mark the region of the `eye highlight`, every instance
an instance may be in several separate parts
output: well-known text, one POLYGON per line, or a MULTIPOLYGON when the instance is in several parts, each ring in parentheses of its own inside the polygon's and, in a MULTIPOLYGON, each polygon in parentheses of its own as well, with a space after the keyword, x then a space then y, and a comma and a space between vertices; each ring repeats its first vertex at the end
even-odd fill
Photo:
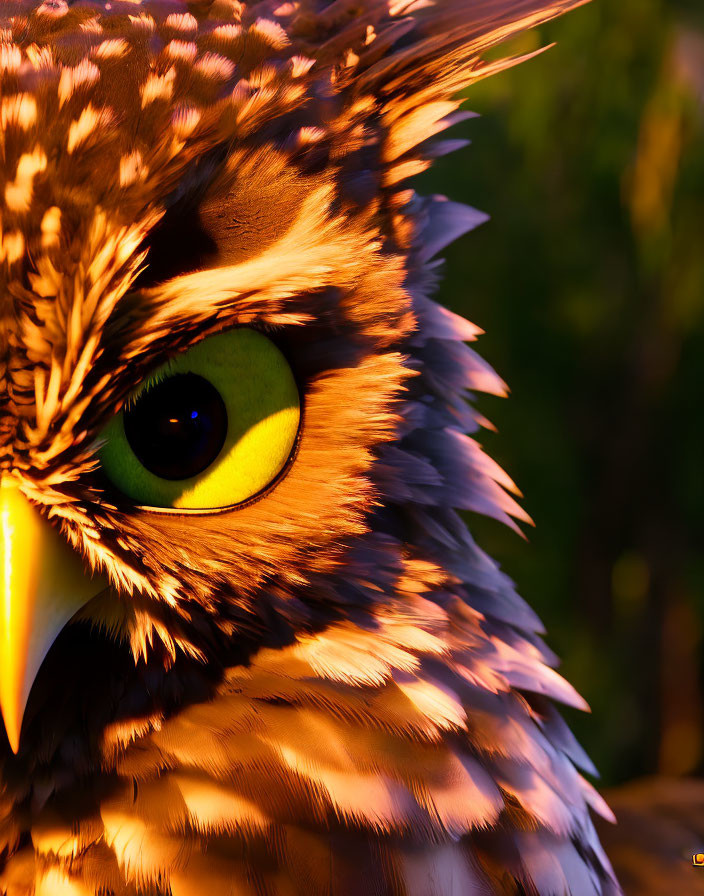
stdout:
POLYGON ((101 433, 105 441, 99 455, 105 474, 118 489, 137 503, 161 508, 210 509, 241 503, 264 489, 281 471, 294 448, 300 420, 300 401, 293 373, 281 351, 263 333, 247 328, 239 328, 207 338, 154 372, 139 388, 101 433))

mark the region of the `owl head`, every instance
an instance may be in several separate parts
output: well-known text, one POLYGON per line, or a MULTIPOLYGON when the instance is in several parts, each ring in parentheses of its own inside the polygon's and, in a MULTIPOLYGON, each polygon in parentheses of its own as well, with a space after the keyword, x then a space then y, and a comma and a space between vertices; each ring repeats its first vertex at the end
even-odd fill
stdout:
MULTIPOLYGON (((61 673, 56 663, 22 723, 33 682, 50 648, 81 651, 92 638, 106 636, 127 651, 134 665, 165 670, 185 660, 215 676, 257 653, 346 622, 375 627, 388 608, 451 600, 491 574, 454 510, 527 518, 507 492, 513 485, 468 435, 483 422, 463 399, 467 389, 501 393, 504 385, 468 346, 479 330, 432 302, 440 248, 482 220, 481 214, 439 198, 420 199, 408 181, 459 142, 435 137, 459 120, 457 90, 515 60, 484 62, 486 50, 575 4, 574 0, 363 0, 268 2, 148 0, 144 2, 9 2, 1 9, 0 260, 0 553, 2 560, 0 631, 0 703, 11 750, 34 750, 61 673)), ((80 731, 87 723, 77 710, 70 724, 80 731)))

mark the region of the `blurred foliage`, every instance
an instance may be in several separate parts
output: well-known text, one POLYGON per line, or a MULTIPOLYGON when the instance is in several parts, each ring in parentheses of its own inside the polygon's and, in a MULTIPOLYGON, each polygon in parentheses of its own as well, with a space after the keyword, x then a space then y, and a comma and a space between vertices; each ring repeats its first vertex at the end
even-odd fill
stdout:
POLYGON ((472 518, 471 525, 480 543, 494 555, 544 621, 550 645, 563 657, 563 671, 592 704, 592 717, 570 712, 568 718, 609 784, 652 771, 679 773, 702 771, 702 629, 704 622, 704 560, 700 511, 704 506, 704 420, 700 398, 704 376, 704 8, 699 0, 597 0, 510 46, 511 52, 524 53, 555 41, 557 45, 531 61, 470 87, 467 106, 483 116, 455 128, 452 136, 472 138, 471 148, 443 159, 417 184, 422 192, 440 192, 489 212, 493 221, 449 248, 442 300, 486 330, 478 348, 512 387, 510 402, 481 397, 478 406, 497 426, 500 434, 484 433, 481 441, 520 485, 537 529, 528 531, 529 545, 490 521, 472 518))

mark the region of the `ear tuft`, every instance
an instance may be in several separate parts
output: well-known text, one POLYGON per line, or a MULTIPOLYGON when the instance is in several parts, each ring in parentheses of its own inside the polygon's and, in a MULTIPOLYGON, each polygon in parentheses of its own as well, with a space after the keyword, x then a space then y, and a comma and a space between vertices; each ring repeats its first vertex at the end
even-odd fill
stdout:
POLYGON ((357 109, 364 121, 364 131, 368 136, 373 122, 379 123, 383 146, 381 154, 382 186, 391 188, 428 167, 433 158, 460 147, 459 141, 430 144, 425 142, 458 121, 458 92, 473 82, 516 64, 528 57, 509 57, 497 60, 486 60, 487 52, 517 35, 584 3, 589 0, 360 0, 336 0, 313 13, 307 4, 297 8, 288 26, 301 53, 317 62, 314 71, 330 71, 333 91, 348 96, 351 117, 357 109))
POLYGON ((294 34, 310 42, 310 52, 320 63, 338 65, 355 84, 356 92, 369 92, 388 98, 428 91, 447 96, 462 88, 468 81, 496 71, 501 64, 481 62, 486 51, 522 32, 589 1, 587 0, 441 0, 337 0, 313 15, 308 8, 300 9, 292 24, 294 34))

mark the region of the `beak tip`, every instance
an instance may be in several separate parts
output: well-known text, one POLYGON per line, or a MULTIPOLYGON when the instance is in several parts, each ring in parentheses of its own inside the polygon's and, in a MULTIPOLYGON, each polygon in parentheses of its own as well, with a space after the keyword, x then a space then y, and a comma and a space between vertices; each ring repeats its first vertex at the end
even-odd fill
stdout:
POLYGON ((6 718, 3 713, 3 717, 5 724, 5 728, 10 747, 13 753, 17 755, 19 748, 20 737, 21 731, 21 721, 17 724, 13 724, 12 720, 6 718))

